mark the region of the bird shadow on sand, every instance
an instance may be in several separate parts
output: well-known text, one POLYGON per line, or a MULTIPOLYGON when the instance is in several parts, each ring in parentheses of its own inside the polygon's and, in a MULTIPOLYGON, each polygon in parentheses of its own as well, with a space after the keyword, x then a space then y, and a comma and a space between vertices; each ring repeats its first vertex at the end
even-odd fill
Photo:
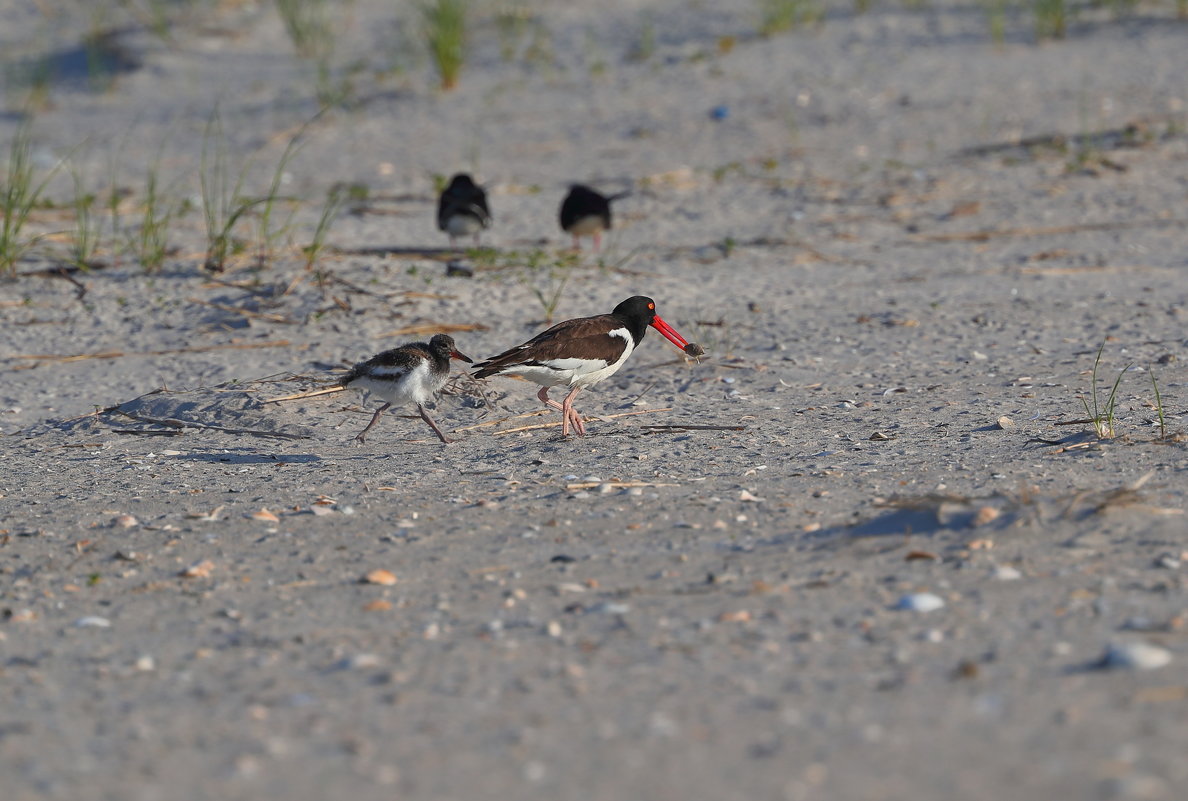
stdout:
POLYGON ((206 433, 220 433, 269 439, 294 440, 313 438, 314 428, 304 425, 298 411, 263 403, 263 385, 281 384, 281 381, 262 379, 254 382, 235 382, 186 390, 157 389, 132 399, 69 420, 49 422, 26 431, 27 437, 55 431, 74 434, 93 434, 108 431, 132 435, 178 435, 188 430, 206 433))

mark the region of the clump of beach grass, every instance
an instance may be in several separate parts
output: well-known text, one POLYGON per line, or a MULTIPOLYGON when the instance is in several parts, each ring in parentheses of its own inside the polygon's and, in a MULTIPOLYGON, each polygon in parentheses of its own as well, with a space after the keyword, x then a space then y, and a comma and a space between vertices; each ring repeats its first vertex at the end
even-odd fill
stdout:
POLYGON ((761 36, 771 36, 788 31, 800 25, 810 24, 822 20, 824 9, 813 0, 757 0, 759 19, 758 29, 761 36))
POLYGON ((17 263, 42 237, 26 235, 26 227, 30 214, 39 203, 47 185, 61 166, 61 161, 39 178, 35 173, 32 155, 32 144, 30 124, 26 121, 18 127, 10 144, 8 161, 0 190, 0 274, 15 275, 17 263))
POLYGON ((347 187, 337 184, 329 189, 317 224, 309 244, 303 247, 302 251, 306 259, 305 266, 306 270, 312 270, 325 249, 325 241, 332 224, 351 193, 351 187, 347 187))
POLYGON ((442 88, 447 91, 456 87, 461 69, 465 62, 466 51, 468 0, 427 0, 420 5, 423 34, 431 57, 438 71, 442 88))
POLYGON ((169 252, 169 228, 180 207, 179 203, 164 196, 159 185, 158 169, 155 165, 147 172, 144 196, 142 200, 140 224, 130 238, 130 242, 133 253, 144 271, 150 273, 160 270, 169 252))
POLYGON ((74 228, 71 235, 70 258, 73 265, 84 270, 88 269, 93 265, 100 239, 101 221, 94 212, 97 196, 85 189, 83 177, 76 167, 71 167, 71 176, 75 190, 71 203, 75 217, 74 228))
POLYGON ((1115 416, 1118 397, 1118 390, 1123 377, 1131 365, 1129 364, 1119 372, 1108 394, 1102 397, 1099 391, 1098 378, 1098 371, 1105 345, 1104 340, 1097 352, 1091 374, 1091 383, 1088 399, 1083 394, 1080 398, 1085 409, 1087 420, 1093 427, 1098 439, 1111 439, 1117 435, 1115 416))

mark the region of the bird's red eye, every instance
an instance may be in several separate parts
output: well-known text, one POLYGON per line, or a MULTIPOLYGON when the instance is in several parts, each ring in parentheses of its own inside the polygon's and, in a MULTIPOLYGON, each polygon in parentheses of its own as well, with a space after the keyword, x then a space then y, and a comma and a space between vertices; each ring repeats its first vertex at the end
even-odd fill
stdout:
POLYGON ((656 308, 655 307, 654 303, 649 303, 648 306, 649 310, 653 310, 656 308))

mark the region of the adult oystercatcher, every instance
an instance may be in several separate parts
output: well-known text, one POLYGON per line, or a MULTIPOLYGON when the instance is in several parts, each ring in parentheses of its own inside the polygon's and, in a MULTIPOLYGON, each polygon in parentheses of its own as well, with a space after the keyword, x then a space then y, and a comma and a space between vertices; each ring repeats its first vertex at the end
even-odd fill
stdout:
POLYGON ((469 174, 460 173, 453 176, 449 183, 440 195, 437 216, 437 227, 449 235, 452 247, 457 237, 473 235, 476 247, 479 241, 480 232, 491 224, 491 218, 488 206, 486 193, 483 188, 477 185, 469 174))
POLYGON ((605 196, 585 185, 574 184, 561 204, 559 218, 562 229, 573 236, 574 250, 580 249, 579 236, 593 236, 594 253, 599 251, 602 231, 612 229, 612 219, 610 203, 628 195, 628 191, 609 196, 605 196))
POLYGON ((595 384, 609 377, 621 368, 644 337, 647 327, 651 326, 687 354, 698 355, 704 352, 699 346, 689 343, 655 312, 655 303, 650 297, 634 296, 618 304, 610 314, 568 320, 557 324, 524 343, 476 365, 475 378, 482 378, 502 374, 519 376, 542 386, 537 396, 547 406, 563 413, 562 435, 568 436, 571 424, 579 436, 586 432, 581 417, 573 407, 574 398, 582 388, 595 384), (548 389, 555 386, 573 387, 560 404, 548 397, 548 389))
POLYGON ((354 366, 340 382, 343 387, 365 390, 386 402, 376 411, 370 422, 355 438, 361 443, 365 442, 365 435, 377 422, 384 411, 394 404, 415 403, 420 416, 445 444, 451 443, 425 410, 423 404, 434 397, 446 382, 450 369, 450 359, 455 358, 470 363, 474 361, 458 351, 453 338, 445 334, 437 334, 427 343, 415 342, 382 352, 354 366))

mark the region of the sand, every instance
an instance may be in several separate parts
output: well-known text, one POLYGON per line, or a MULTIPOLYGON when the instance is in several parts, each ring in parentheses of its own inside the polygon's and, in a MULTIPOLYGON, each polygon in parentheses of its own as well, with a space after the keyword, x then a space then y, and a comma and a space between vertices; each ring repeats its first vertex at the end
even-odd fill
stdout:
MULTIPOLYGON (((318 114, 312 65, 297 59, 271 4, 195 5, 177 16, 169 42, 112 11, 126 65, 107 82, 66 74, 31 119, 37 169, 71 158, 46 191, 68 204, 74 171, 87 186, 129 188, 121 226, 135 230, 147 171, 157 169, 168 197, 192 202, 169 226, 172 255, 151 275, 105 233, 97 268, 61 279, 69 237, 48 237, 0 285, 0 686, 0 770, 5 801, 33 799, 690 799, 1179 799, 1187 778, 1185 402, 1188 236, 1187 31, 1167 5, 1143 6, 1128 20, 1084 12, 1063 41, 1035 44, 1027 17, 1013 15, 998 46, 979 5, 833 8, 819 27, 760 38, 752 2, 540 3, 505 60, 493 7, 481 6, 469 62, 455 91, 440 92, 408 10, 356 0, 338 23, 334 75, 352 77, 349 104, 318 114), (377 403, 353 392, 272 402, 331 383, 337 371, 382 349, 446 330, 477 360, 519 343, 554 319, 601 313, 635 293, 655 297, 661 316, 708 355, 689 360, 652 332, 620 373, 578 397, 589 436, 562 440, 558 413, 542 413, 532 384, 499 378, 478 386, 460 372, 432 413, 460 441, 444 447, 409 408, 385 416, 363 446, 352 441, 377 403), (279 235, 260 266, 258 214, 234 231, 250 244, 219 273, 206 272, 200 181, 204 143, 248 195, 264 193, 292 136, 301 144, 282 172, 279 235), (469 170, 490 190, 493 255, 461 259, 473 277, 447 277, 446 236, 434 228, 434 176, 469 170), (627 190, 601 254, 570 255, 555 212, 570 181, 627 190), (335 218, 315 270, 303 258, 329 189, 366 185, 335 218), (1096 395, 1102 407, 1119 375, 1112 438, 1083 422, 1101 345, 1096 395), (216 103, 223 136, 208 132, 216 103)), ((5 53, 75 52, 91 17, 65 10, 49 22, 29 3, 0 32, 5 53)), ((70 211, 40 209, 30 231, 71 231, 70 211)), ((0 139, 6 149, 20 119, 13 85, 0 139)))

